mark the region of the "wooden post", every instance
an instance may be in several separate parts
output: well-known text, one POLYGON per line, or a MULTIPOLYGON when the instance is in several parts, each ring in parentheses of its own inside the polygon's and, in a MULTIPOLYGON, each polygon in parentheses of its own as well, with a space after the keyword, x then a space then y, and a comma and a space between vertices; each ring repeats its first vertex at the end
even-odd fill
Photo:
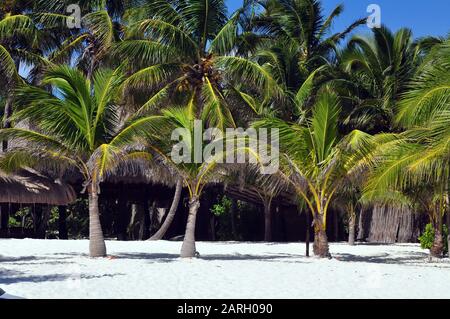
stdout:
POLYGON ((65 206, 58 206, 58 210, 59 216, 58 221, 58 225, 59 239, 62 240, 67 240, 68 238, 68 234, 66 222, 67 216, 67 207, 65 206))
POLYGON ((306 236, 305 240, 306 248, 306 257, 308 257, 311 255, 309 254, 310 248, 310 230, 311 226, 310 217, 310 213, 306 208, 305 214, 306 212, 306 236))
POLYGON ((231 200, 230 214, 231 224, 232 239, 237 241, 236 224, 236 218, 235 220, 236 213, 238 209, 237 201, 233 198, 231 200))

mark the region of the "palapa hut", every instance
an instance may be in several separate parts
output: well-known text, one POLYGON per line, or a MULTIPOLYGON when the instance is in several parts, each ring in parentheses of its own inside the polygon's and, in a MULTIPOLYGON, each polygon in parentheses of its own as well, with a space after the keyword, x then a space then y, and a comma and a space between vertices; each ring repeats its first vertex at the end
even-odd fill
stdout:
POLYGON ((47 221, 48 215, 48 209, 43 211, 43 206, 65 206, 75 201, 77 197, 73 188, 67 184, 47 177, 31 169, 24 169, 18 173, 10 174, 0 173, 0 237, 4 237, 8 236, 8 222, 11 211, 16 210, 23 205, 26 206, 32 206, 32 215, 35 226, 35 233, 42 233, 44 225, 47 221))

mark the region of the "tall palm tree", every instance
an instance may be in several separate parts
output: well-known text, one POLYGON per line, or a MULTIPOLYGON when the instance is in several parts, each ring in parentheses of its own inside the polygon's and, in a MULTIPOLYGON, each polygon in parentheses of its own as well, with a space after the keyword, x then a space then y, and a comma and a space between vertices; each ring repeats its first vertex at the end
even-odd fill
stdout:
POLYGON ((354 128, 363 128, 367 131, 375 133, 383 131, 388 132, 395 129, 395 112, 397 104, 401 96, 408 88, 408 84, 421 62, 425 54, 434 44, 438 43, 441 39, 431 38, 425 38, 414 41, 411 29, 401 29, 393 34, 386 26, 380 28, 373 28, 373 37, 354 36, 349 42, 344 50, 339 55, 339 60, 342 68, 346 74, 342 75, 345 85, 350 92, 349 97, 351 101, 345 124, 354 128))
POLYGON ((0 130, 0 138, 14 139, 14 147, 1 158, 2 168, 9 171, 26 166, 36 167, 63 177, 66 170, 75 169, 82 177, 84 186, 89 196, 89 249, 91 257, 101 257, 106 255, 106 249, 99 217, 98 195, 100 191, 100 184, 105 177, 105 172, 110 170, 126 156, 122 154, 122 145, 131 143, 136 129, 147 125, 148 117, 135 122, 125 121, 121 118, 120 105, 124 76, 121 68, 113 70, 101 69, 94 73, 92 82, 84 76, 81 71, 65 66, 58 66, 47 71, 42 81, 42 87, 51 87, 50 91, 39 87, 27 86, 17 91, 17 103, 20 109, 12 118, 17 121, 29 120, 30 129, 12 128, 0 130))
POLYGON ((264 0, 258 2, 263 6, 264 10, 262 14, 256 18, 260 20, 258 24, 265 26, 269 33, 279 39, 291 42, 297 52, 297 59, 299 71, 304 74, 309 74, 321 66, 328 63, 335 54, 336 46, 349 34, 356 28, 366 22, 366 19, 359 19, 353 23, 341 32, 332 34, 331 29, 334 22, 342 13, 344 9, 344 5, 338 5, 333 9, 328 17, 323 16, 323 9, 320 1, 316 0, 284 0, 280 1, 272 0, 264 0))
POLYGON ((91 78, 95 70, 100 67, 117 67, 118 63, 110 58, 113 44, 121 39, 124 26, 122 24, 122 15, 124 11, 125 1, 93 0, 81 1, 77 3, 80 7, 81 11, 81 28, 68 28, 67 23, 68 19, 73 19, 66 11, 69 5, 74 4, 68 0, 53 2, 39 0, 36 5, 34 14, 37 20, 61 35, 57 49, 50 52, 47 58, 55 63, 60 63, 71 64, 75 60, 78 68, 83 69, 89 78, 91 78))
MULTIPOLYGON (((331 34, 331 27, 334 21, 343 11, 342 5, 336 7, 328 17, 324 16, 320 1, 310 0, 290 0, 278 1, 267 0, 263 1, 250 1, 248 6, 252 8, 257 2, 262 9, 253 11, 251 27, 255 37, 265 41, 259 41, 252 54, 265 70, 276 80, 282 91, 282 97, 276 100, 264 101, 280 117, 289 121, 294 121, 304 118, 305 113, 314 103, 315 94, 320 84, 331 79, 330 74, 326 71, 336 57, 336 47, 344 38, 364 21, 362 19, 355 22, 342 32, 331 34), (303 95, 304 102, 303 109, 299 115, 295 100, 300 87, 310 85, 308 94, 303 95)), ((244 92, 249 93, 243 88, 244 92)))
MULTIPOLYGON (((210 127, 235 127, 235 122, 232 113, 233 109, 228 95, 234 92, 232 88, 240 82, 263 91, 266 96, 271 96, 277 84, 272 78, 256 61, 235 55, 239 30, 239 18, 241 11, 236 12, 228 19, 224 0, 193 0, 180 2, 174 1, 156 1, 136 7, 127 11, 127 36, 116 48, 117 55, 122 59, 128 59, 134 67, 134 74, 129 77, 127 84, 130 90, 143 90, 149 98, 137 113, 155 112, 166 104, 183 105, 194 105, 196 117, 207 120, 210 127)), ((139 107, 142 101, 138 100, 139 107)))
POLYGON ((442 217, 448 209, 450 170, 450 88, 449 80, 450 72, 450 44, 448 40, 442 44, 437 45, 419 68, 417 74, 409 84, 397 108, 396 118, 398 125, 407 128, 406 132, 395 138, 395 144, 390 147, 389 152, 382 153, 378 167, 367 188, 372 191, 381 190, 386 191, 389 186, 401 191, 411 189, 416 192, 427 184, 429 200, 422 206, 428 206, 434 221, 436 238, 431 253, 434 257, 442 257, 442 217))
POLYGON ((397 120, 400 125, 408 129, 407 136, 415 142, 420 144, 421 150, 414 154, 414 150, 409 154, 413 156, 413 162, 409 164, 408 169, 411 173, 411 182, 415 185, 421 183, 435 185, 438 190, 437 195, 438 201, 437 205, 434 249, 432 248, 431 253, 437 256, 442 252, 442 246, 440 242, 442 233, 442 217, 447 211, 447 223, 450 222, 450 210, 449 206, 450 184, 450 80, 450 41, 446 40, 441 44, 436 45, 420 67, 416 75, 411 82, 398 107, 397 120))
MULTIPOLYGON (((19 1, 9 1, 0 7, 0 74, 1 78, 0 83, 1 93, 5 99, 3 123, 3 127, 7 128, 11 126, 10 120, 12 113, 14 98, 13 93, 16 87, 25 81, 19 74, 21 62, 32 63, 42 59, 35 52, 38 48, 37 39, 40 33, 33 21, 29 16, 22 13, 29 7, 19 5, 19 1)), ((3 150, 7 150, 7 141, 3 141, 3 150)))

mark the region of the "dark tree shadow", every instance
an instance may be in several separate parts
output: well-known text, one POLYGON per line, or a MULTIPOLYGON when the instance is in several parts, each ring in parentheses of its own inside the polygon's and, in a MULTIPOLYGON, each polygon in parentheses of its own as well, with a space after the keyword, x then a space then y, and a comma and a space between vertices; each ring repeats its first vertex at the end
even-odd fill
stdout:
POLYGON ((0 284, 6 285, 19 283, 24 282, 35 282, 58 281, 63 281, 70 278, 70 274, 61 274, 43 275, 39 276, 35 275, 27 275, 26 273, 12 270, 0 269, 0 284))
MULTIPOLYGON (((250 260, 265 261, 273 261, 283 259, 296 259, 295 262, 298 262, 298 258, 302 258, 305 257, 301 255, 285 254, 260 255, 240 254, 199 254, 201 255, 197 258, 201 260, 218 261, 240 261, 250 260)), ((152 262, 173 262, 181 259, 179 254, 172 254, 150 253, 122 253, 118 254, 115 254, 114 257, 120 259, 135 259, 148 260, 152 262)))
MULTIPOLYGON (((13 270, 4 269, 0 269, 0 283, 5 285, 14 284, 25 282, 33 282, 35 283, 53 281, 64 281, 75 277, 70 273, 64 274, 38 275, 28 275, 24 272, 13 270)), ((91 275, 80 274, 80 279, 96 279, 108 277, 112 278, 113 277, 126 275, 121 273, 117 273, 113 274, 91 275)))
POLYGON ((35 256, 28 256, 12 257, 0 256, 0 263, 10 263, 21 262, 34 261, 39 260, 39 258, 35 256))
POLYGON ((201 255, 199 259, 209 260, 213 260, 236 261, 243 260, 241 261, 247 260, 270 261, 284 259, 296 259, 296 263, 299 260, 297 259, 305 257, 300 255, 287 254, 283 254, 261 255, 239 254, 232 254, 222 255, 214 254, 212 255, 201 255))
POLYGON ((175 261, 179 258, 178 254, 153 253, 119 253, 113 255, 114 258, 121 259, 141 260, 145 260, 157 262, 170 262, 175 261))
POLYGON ((410 252, 406 252, 399 256, 395 256, 385 253, 379 255, 371 256, 366 256, 356 255, 344 253, 333 254, 333 257, 340 261, 347 262, 360 262, 369 263, 384 264, 388 264, 409 265, 426 261, 427 253, 410 252))

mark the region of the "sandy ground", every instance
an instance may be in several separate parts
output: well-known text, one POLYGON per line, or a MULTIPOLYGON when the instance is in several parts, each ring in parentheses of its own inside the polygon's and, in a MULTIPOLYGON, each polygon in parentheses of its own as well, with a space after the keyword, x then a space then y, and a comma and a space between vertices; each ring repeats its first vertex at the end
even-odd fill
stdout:
POLYGON ((0 288, 11 294, 28 298, 215 298, 223 299, 232 298, 450 298, 450 259, 431 263, 427 261, 427 253, 416 244, 394 245, 359 245, 352 247, 345 244, 331 244, 332 261, 304 257, 304 243, 275 244, 267 243, 197 242, 197 249, 202 257, 198 259, 179 259, 178 254, 182 243, 165 241, 155 242, 107 242, 109 258, 92 259, 87 256, 88 241, 82 240, 77 241, 35 240, 0 240, 0 288))

